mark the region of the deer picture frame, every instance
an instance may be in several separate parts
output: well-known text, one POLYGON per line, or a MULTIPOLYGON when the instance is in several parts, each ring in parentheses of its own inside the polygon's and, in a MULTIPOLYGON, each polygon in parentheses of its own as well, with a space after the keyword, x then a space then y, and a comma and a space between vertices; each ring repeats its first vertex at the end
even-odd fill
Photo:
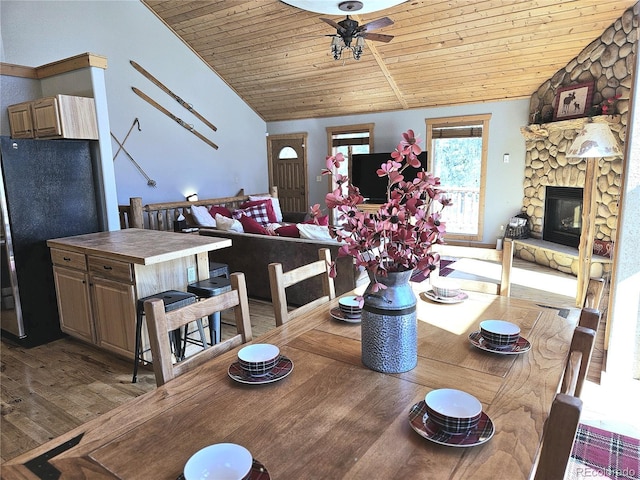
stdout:
POLYGON ((558 88, 555 96, 553 121, 584 117, 586 113, 590 111, 593 94, 594 82, 580 84, 567 86, 558 88))

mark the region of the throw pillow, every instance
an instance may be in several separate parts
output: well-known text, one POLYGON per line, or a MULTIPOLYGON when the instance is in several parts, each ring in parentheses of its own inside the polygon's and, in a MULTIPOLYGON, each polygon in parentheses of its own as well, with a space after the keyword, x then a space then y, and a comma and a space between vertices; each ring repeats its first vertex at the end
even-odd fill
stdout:
POLYGON ((238 209, 233 212, 232 215, 234 219, 239 219, 243 215, 250 217, 254 219, 259 223, 264 226, 270 223, 265 205, 255 205, 250 207, 242 209, 238 209))
POLYGON ((224 216, 228 218, 232 218, 232 214, 230 210, 227 208, 223 206, 219 205, 213 205, 209 210, 210 215, 215 218, 216 214, 219 214, 224 216))
POLYGON ((266 209, 268 218, 270 223, 277 223, 277 218, 274 210, 272 201, 269 198, 264 200, 249 201, 240 205, 238 208, 243 209, 258 205, 264 205, 266 209))
POLYGON ((224 216, 218 213, 215 218, 217 224, 217 228, 221 230, 230 231, 234 231, 240 233, 244 232, 242 225, 238 220, 224 216))
POLYGON ((192 216, 198 225, 202 226, 211 227, 216 227, 216 222, 205 206, 199 206, 193 205, 190 207, 192 216))
POLYGON ((239 221, 242 225, 243 229, 245 233, 252 233, 257 234, 268 235, 267 230, 259 223, 253 218, 243 215, 239 219, 239 221))
POLYGON ((311 224, 296 224, 299 231, 301 238, 316 240, 330 241, 334 240, 330 235, 328 227, 319 225, 311 224))
POLYGON ((281 208, 277 197, 265 196, 251 196, 250 194, 249 198, 251 201, 260 200, 271 200, 272 205, 276 216, 276 222, 282 222, 283 220, 281 208))
POLYGON ((290 224, 292 225, 287 225, 280 227, 275 230, 276 235, 285 237, 300 238, 300 232, 295 224, 290 224))

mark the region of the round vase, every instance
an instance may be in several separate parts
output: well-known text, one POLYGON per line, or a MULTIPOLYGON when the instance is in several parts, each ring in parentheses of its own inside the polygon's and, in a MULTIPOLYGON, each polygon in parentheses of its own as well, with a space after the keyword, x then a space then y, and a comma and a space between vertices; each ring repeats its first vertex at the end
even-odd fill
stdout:
POLYGON ((373 370, 385 373, 399 373, 411 370, 417 365, 417 317, 416 308, 417 300, 409 282, 413 271, 389 272, 386 277, 377 277, 378 282, 384 284, 387 288, 374 293, 371 288, 374 282, 373 274, 369 272, 370 284, 363 294, 364 302, 361 318, 362 361, 365 366, 373 370))

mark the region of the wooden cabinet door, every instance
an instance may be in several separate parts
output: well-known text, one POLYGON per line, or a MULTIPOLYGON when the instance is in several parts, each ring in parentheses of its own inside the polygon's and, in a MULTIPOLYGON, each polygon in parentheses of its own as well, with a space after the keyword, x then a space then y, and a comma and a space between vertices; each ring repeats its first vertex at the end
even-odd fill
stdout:
POLYGON ((61 330, 68 334, 82 339, 91 343, 95 343, 95 336, 91 309, 88 276, 85 272, 53 266, 54 281, 57 293, 57 299, 61 330))
POLYGON ((35 135, 38 137, 44 137, 61 136, 62 132, 59 109, 57 98, 53 97, 48 97, 32 102, 33 119, 35 135))
POLYGON ((32 121, 31 102, 26 102, 24 103, 18 104, 7 107, 9 118, 11 138, 34 138, 34 130, 32 121))
POLYGON ((135 342, 136 306, 135 290, 133 285, 115 281, 99 277, 91 276, 94 321, 96 332, 96 344, 100 347, 126 357, 133 359, 135 342))

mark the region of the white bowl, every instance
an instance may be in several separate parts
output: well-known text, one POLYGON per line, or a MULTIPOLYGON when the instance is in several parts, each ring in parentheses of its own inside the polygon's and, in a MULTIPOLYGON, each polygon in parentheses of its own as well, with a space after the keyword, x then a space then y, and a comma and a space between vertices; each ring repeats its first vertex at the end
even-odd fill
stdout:
POLYGON ((245 362, 250 363, 266 362, 275 359, 279 354, 279 349, 277 346, 269 344, 252 344, 242 348, 238 352, 238 359, 245 362))
POLYGON ((183 473, 186 480, 241 480, 246 476, 252 467, 253 459, 251 454, 246 448, 236 444, 230 443, 221 443, 208 446, 198 451, 189 459, 185 465, 183 473))

